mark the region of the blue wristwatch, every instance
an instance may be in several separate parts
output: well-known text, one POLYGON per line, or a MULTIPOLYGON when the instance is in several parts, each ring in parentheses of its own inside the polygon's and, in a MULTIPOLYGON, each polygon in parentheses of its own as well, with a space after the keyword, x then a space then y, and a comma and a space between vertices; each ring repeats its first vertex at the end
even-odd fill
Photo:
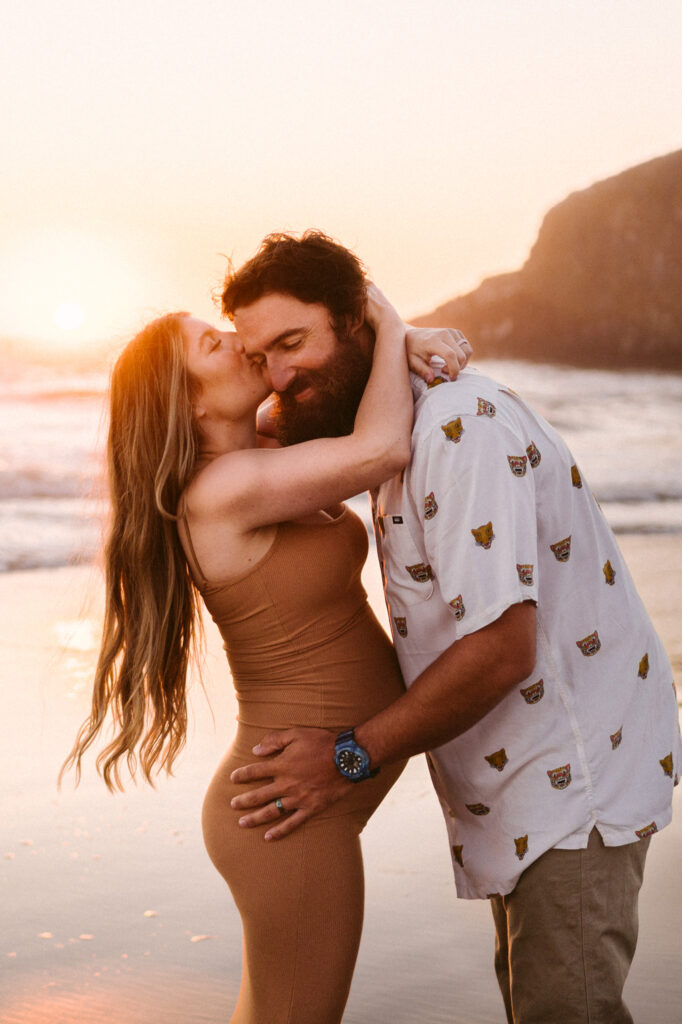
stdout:
POLYGON ((356 743, 354 736, 354 729, 350 729, 340 733, 336 738, 334 760, 338 769, 343 776, 353 782, 358 782, 376 776, 380 768, 370 770, 370 757, 366 750, 356 743))

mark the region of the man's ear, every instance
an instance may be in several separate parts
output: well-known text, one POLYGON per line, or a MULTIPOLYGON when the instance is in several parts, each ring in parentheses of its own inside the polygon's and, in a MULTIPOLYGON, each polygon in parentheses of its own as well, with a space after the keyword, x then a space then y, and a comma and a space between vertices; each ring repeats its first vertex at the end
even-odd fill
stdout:
POLYGON ((346 319, 346 325, 347 333, 350 337, 356 335, 362 328, 365 322, 366 303, 363 303, 361 310, 353 316, 348 316, 346 319))

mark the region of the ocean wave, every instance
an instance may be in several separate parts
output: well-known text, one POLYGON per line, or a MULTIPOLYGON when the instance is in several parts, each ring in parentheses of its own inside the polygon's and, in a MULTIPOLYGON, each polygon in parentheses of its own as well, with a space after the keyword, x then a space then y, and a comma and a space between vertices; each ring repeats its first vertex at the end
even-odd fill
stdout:
POLYGON ((24 402, 35 404, 39 404, 47 402, 95 399, 102 399, 105 393, 103 389, 91 387, 73 387, 56 388, 52 390, 38 391, 28 391, 24 394, 19 394, 15 391, 4 393, 0 390, 0 400, 20 398, 24 402))
POLYGON ((0 401, 16 401, 41 402, 77 398, 93 398, 100 399, 105 395, 108 385, 108 376, 100 372, 84 374, 74 373, 57 373, 42 367, 31 367, 11 372, 4 368, 0 382, 0 401))
POLYGON ((646 502, 616 502, 602 503, 601 508, 613 532, 617 534, 630 533, 646 534, 663 533, 682 533, 682 501, 646 502))
MULTIPOLYGON (((106 480, 99 466, 92 466, 89 472, 83 466, 59 467, 55 472, 44 466, 36 466, 17 469, 0 469, 0 502, 33 499, 100 499, 106 497, 106 480)), ((664 482, 635 480, 631 481, 598 482, 592 489, 596 498, 602 505, 609 504, 641 506, 647 504, 667 504, 682 502, 682 479, 671 478, 664 482)))
MULTIPOLYGON (((32 500, 0 501, 0 572, 57 567, 91 562, 102 549, 108 508, 107 501, 77 498, 53 498, 32 500)), ((645 534, 682 533, 682 499, 677 501, 603 502, 601 508, 615 534, 634 533, 645 534)), ((361 494, 348 502, 365 522, 373 546, 371 517, 367 497, 361 494)))
POLYGON ((76 467, 71 471, 50 472, 46 467, 25 467, 19 470, 0 470, 0 502, 8 502, 22 499, 87 498, 98 496, 104 484, 95 474, 86 474, 81 467, 76 467))
POLYGON ((91 561, 102 546, 104 525, 106 520, 107 507, 105 502, 92 500, 59 498, 46 500, 6 501, 0 502, 0 572, 39 568, 49 568, 91 561))
MULTIPOLYGON (((66 565, 75 560, 90 560, 101 547, 103 522, 106 514, 104 466, 106 431, 105 401, 106 375, 100 371, 18 366, 2 367, 0 387, 0 535, 0 571, 66 565)), ((513 387, 560 431, 615 532, 682 532, 682 447, 679 428, 682 376, 627 374, 505 363, 480 368, 513 387)), ((366 498, 350 499, 371 530, 366 498)))
POLYGON ((592 488, 594 495, 600 503, 610 503, 639 505, 647 503, 665 503, 682 501, 682 481, 672 479, 662 484, 658 482, 648 482, 644 483, 635 480, 628 484, 617 482, 612 484, 601 483, 592 488))

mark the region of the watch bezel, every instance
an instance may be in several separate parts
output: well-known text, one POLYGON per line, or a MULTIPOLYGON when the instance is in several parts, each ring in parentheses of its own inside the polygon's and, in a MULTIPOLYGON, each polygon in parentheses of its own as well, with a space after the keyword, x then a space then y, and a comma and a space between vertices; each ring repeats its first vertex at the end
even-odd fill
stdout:
POLYGON ((336 739, 334 759, 337 768, 342 775, 351 782, 359 782, 376 775, 378 770, 370 770, 370 757, 367 751, 355 741, 353 729, 341 732, 336 739))

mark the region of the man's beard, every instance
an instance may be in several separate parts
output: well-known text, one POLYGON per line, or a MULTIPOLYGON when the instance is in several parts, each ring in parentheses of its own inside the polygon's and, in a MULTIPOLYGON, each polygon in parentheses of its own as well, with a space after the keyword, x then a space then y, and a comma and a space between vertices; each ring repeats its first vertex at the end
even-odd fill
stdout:
POLYGON ((273 414, 278 441, 285 446, 321 437, 337 437, 352 433, 356 414, 371 370, 372 357, 364 352, 352 339, 340 339, 339 345, 331 358, 320 369, 299 371, 292 385, 285 391, 275 396, 273 414), (301 402, 295 396, 309 387, 314 389, 314 393, 301 402))

